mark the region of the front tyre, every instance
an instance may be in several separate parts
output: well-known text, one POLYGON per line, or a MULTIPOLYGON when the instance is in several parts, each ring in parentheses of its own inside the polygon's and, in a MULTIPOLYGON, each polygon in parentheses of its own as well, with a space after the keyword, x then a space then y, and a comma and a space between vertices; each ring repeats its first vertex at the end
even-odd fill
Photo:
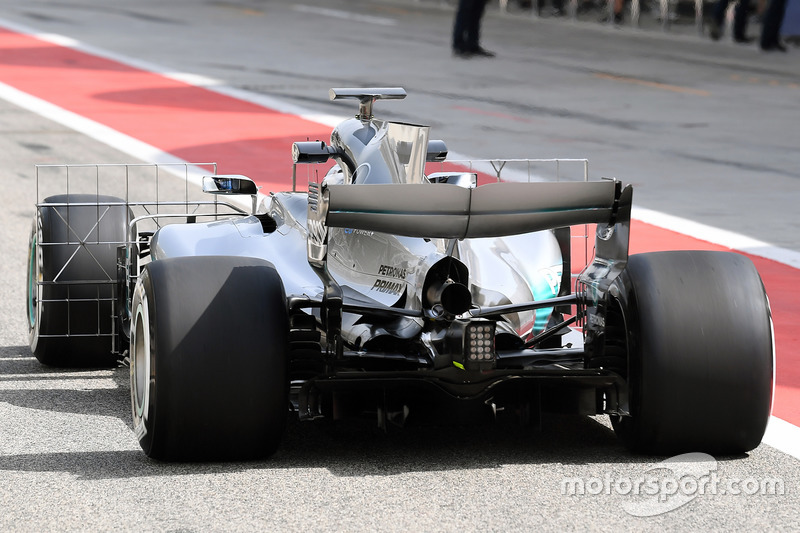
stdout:
POLYGON ((145 267, 135 289, 132 304, 131 346, 131 389, 134 429, 145 454, 163 460, 212 460, 250 459, 272 455, 279 445, 286 419, 288 394, 286 368, 288 322, 285 296, 280 278, 271 263, 258 259, 218 256, 184 257, 154 261, 145 267))
POLYGON ((771 312, 762 282, 752 262, 741 254, 703 251, 681 251, 632 255, 625 270, 616 282, 620 297, 610 305, 620 305, 628 337, 620 344, 626 345, 631 417, 612 417, 616 432, 633 450, 650 453, 673 454, 692 451, 723 454, 743 453, 759 446, 770 415, 773 386, 773 340, 771 312))
POLYGON ((29 344, 33 353, 42 364, 63 367, 114 366, 117 362, 117 355, 113 353, 114 319, 113 298, 117 277, 117 247, 126 243, 127 235, 127 224, 130 214, 122 199, 111 196, 88 194, 48 196, 38 210, 30 233, 27 278, 27 312, 29 331, 29 344))

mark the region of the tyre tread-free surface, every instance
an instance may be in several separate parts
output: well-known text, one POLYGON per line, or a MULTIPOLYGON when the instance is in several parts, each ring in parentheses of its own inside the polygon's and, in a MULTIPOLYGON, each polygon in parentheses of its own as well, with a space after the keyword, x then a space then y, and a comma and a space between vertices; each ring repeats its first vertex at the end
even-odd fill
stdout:
POLYGON ((702 452, 724 454, 744 453, 758 446, 764 433, 770 414, 773 384, 773 344, 771 314, 762 281, 752 262, 743 255, 725 252, 682 251, 644 254, 631 256, 622 280, 627 286, 627 303, 624 310, 628 338, 632 417, 617 419, 616 430, 629 446, 638 451, 656 453, 702 452))
POLYGON ((287 414, 286 347, 288 328, 286 301, 280 278, 271 263, 258 259, 216 256, 161 259, 146 266, 134 295, 131 349, 131 373, 134 427, 147 456, 165 460, 209 460, 247 459, 268 456, 276 450, 280 442, 287 414), (149 350, 144 349, 146 334, 149 350))

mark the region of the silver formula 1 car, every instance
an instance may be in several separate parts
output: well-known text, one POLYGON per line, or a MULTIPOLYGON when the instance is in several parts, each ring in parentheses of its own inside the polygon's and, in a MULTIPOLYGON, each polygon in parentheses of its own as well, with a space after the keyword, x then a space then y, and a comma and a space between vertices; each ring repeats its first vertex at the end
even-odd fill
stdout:
MULTIPOLYGON (((260 194, 254 182, 243 176, 216 174, 213 166, 202 179, 202 198, 192 198, 187 184, 178 201, 168 199, 157 182, 154 198, 140 199, 141 172, 168 173, 168 166, 37 166, 39 191, 51 174, 63 193, 39 199, 30 244, 28 311, 31 350, 42 363, 55 366, 108 365, 129 360, 134 431, 147 455, 168 460, 223 459, 267 456, 277 450, 288 415, 307 420, 371 413, 381 427, 431 421, 480 422, 502 416, 533 422, 544 412, 609 415, 620 438, 633 449, 653 453, 741 453, 759 445, 770 414, 773 383, 773 341, 770 309, 762 282, 751 261, 735 253, 680 251, 628 256, 632 188, 614 180, 486 180, 462 164, 448 163, 445 142, 428 139, 429 127, 374 119, 372 111, 377 100, 405 98, 402 88, 331 89, 331 99, 358 99, 359 114, 335 127, 329 141, 296 142, 292 148, 295 164, 325 164, 321 179, 312 179, 307 191, 260 194), (576 265, 573 241, 587 227, 594 236, 588 260, 576 265), (122 186, 113 194, 99 194, 111 180, 100 176, 116 172, 122 186), (90 172, 90 194, 78 194, 78 174, 90 172)), ((179 167, 187 176, 202 164, 179 167)), ((506 162, 493 162, 498 179, 506 162)))

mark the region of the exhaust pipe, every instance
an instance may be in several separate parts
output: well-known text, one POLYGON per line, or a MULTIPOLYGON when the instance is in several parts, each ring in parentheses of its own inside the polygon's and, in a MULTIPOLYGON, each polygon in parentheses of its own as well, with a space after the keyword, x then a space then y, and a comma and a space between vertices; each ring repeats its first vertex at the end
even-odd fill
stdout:
POLYGON ((426 297, 432 309, 440 306, 447 313, 453 315, 459 315, 471 309, 472 301, 471 293, 466 286, 451 279, 448 279, 442 282, 434 282, 427 290, 426 297))

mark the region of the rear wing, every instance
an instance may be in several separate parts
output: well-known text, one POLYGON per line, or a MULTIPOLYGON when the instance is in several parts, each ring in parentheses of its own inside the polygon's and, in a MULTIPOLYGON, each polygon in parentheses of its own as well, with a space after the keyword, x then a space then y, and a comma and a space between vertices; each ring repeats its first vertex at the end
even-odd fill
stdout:
POLYGON ((314 183, 310 184, 309 205, 309 219, 324 227, 337 227, 375 231, 412 237, 456 239, 503 236, 589 223, 614 225, 617 220, 622 189, 618 181, 606 181, 590 182, 491 183, 475 188, 467 188, 444 184, 331 185, 322 188, 314 183))
POLYGON ((327 269, 328 228, 335 227, 372 231, 419 238, 459 239, 504 236, 585 224, 596 224, 595 257, 579 276, 589 298, 596 300, 627 264, 632 197, 632 187, 615 180, 604 180, 597 182, 490 183, 473 189, 450 184, 321 185, 313 182, 309 184, 307 253, 310 266, 317 272, 325 287, 326 323, 334 325, 328 333, 337 336, 343 302, 343 292, 327 269))

